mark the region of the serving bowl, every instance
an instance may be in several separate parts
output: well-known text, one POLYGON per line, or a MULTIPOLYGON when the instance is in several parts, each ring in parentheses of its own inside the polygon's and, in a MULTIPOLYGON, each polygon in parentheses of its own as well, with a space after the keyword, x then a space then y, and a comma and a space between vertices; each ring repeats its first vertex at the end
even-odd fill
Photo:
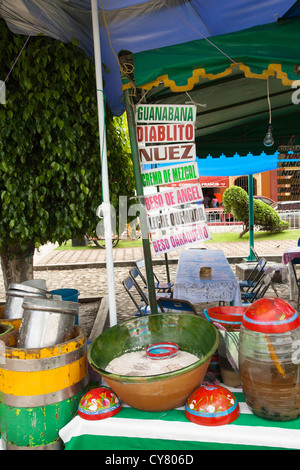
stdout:
POLYGON ((172 409, 184 405, 191 392, 201 384, 208 367, 210 360, 218 345, 218 333, 213 324, 202 318, 191 314, 168 313, 164 314, 154 314, 125 321, 112 327, 104 332, 91 344, 88 354, 88 359, 92 367, 103 376, 106 382, 122 401, 135 408, 147 411, 160 411, 172 409), (145 351, 149 345, 162 342, 175 342, 178 346, 180 351, 185 351, 197 356, 198 360, 186 367, 171 372, 153 375, 139 376, 124 375, 108 372, 107 367, 112 360, 130 352, 145 351))

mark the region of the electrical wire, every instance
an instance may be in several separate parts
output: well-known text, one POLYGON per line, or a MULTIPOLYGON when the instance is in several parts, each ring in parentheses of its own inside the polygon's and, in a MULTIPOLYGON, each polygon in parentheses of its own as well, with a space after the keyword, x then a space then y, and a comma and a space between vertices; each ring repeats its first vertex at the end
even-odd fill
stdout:
POLYGON ((271 113, 271 104, 270 100, 269 83, 269 77, 267 77, 267 96, 269 111, 269 125, 271 125, 272 118, 271 113))

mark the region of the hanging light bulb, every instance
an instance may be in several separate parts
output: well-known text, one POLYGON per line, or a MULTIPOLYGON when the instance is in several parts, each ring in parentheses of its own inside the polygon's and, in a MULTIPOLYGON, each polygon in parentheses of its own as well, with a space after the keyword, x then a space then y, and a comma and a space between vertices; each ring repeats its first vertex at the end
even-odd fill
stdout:
POLYGON ((269 147, 273 145, 274 143, 274 139, 272 134, 272 130, 273 128, 271 122, 271 106, 269 94, 269 76, 267 79, 267 95, 269 111, 269 123, 267 128, 267 132, 265 137, 263 141, 263 144, 267 147, 269 147))
POLYGON ((272 134, 272 130, 273 128, 271 124, 268 125, 268 126, 266 135, 263 141, 263 144, 267 147, 269 147, 273 145, 274 143, 274 139, 272 134))

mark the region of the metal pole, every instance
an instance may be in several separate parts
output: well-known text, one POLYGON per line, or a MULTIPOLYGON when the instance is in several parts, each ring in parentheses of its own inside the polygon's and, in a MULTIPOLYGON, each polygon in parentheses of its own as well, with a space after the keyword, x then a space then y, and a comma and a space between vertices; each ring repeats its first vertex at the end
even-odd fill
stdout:
MULTIPOLYGON (((248 187, 249 207, 249 241, 250 247, 254 248, 254 217, 253 196, 253 175, 248 175, 248 187)), ((251 261, 255 260, 255 257, 250 248, 250 253, 248 258, 246 258, 247 261, 251 261)))
POLYGON ((103 202, 102 206, 104 217, 106 256, 107 276, 108 294, 109 308, 110 326, 117 324, 116 302, 114 271, 112 239, 112 230, 110 206, 109 186, 106 143, 105 120, 105 114, 103 94, 103 85, 101 60, 100 37, 99 27, 98 8, 97 0, 91 0, 94 48, 95 64, 98 114, 99 132, 100 156, 102 153, 101 164, 101 180, 103 195, 103 202))
MULTIPOLYGON (((141 204, 144 204, 144 197, 139 155, 135 121, 135 109, 131 94, 131 90, 128 89, 123 91, 127 116, 128 125, 132 156, 133 166, 136 188, 137 195, 141 204)), ((148 231, 147 219, 146 216, 145 211, 141 211, 140 216, 143 248, 145 263, 146 274, 150 308, 152 314, 158 313, 155 286, 154 281, 152 260, 151 253, 148 231)), ((126 62, 132 62, 132 54, 126 53, 129 55, 119 54, 119 59, 122 66, 126 62)))

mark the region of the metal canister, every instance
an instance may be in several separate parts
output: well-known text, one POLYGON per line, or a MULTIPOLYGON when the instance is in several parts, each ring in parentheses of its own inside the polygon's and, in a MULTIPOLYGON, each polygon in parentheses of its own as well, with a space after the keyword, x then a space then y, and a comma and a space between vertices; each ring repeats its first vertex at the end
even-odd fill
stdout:
POLYGON ((22 284, 15 283, 11 283, 6 294, 6 302, 4 312, 4 318, 9 319, 23 318, 23 309, 22 305, 25 297, 40 298, 46 298, 50 295, 48 291, 30 286, 22 284))
POLYGON ((18 347, 23 348, 37 348, 53 346, 66 341, 71 337, 74 328, 75 318, 79 311, 79 303, 58 300, 38 298, 29 298, 25 297, 23 304, 24 313, 20 327, 20 331, 18 343, 18 347))

